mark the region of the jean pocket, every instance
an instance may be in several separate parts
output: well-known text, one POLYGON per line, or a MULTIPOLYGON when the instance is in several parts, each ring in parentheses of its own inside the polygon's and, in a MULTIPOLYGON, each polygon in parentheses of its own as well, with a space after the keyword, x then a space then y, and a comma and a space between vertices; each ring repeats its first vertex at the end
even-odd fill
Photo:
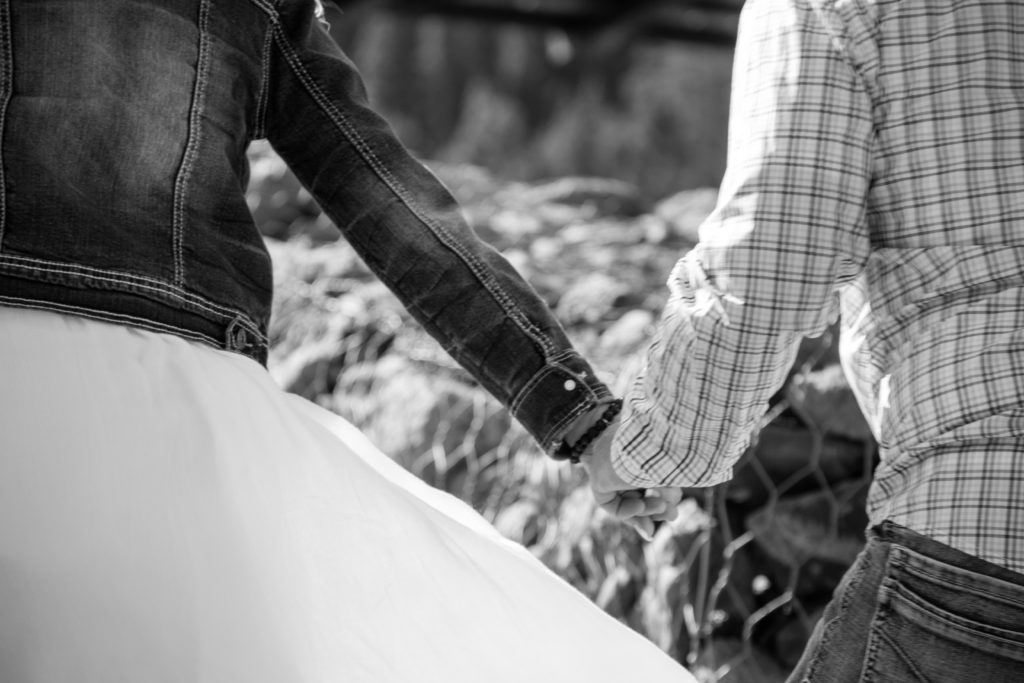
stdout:
POLYGON ((930 683, 982 679, 987 683, 1019 682, 1024 674, 1024 587, 938 561, 901 547, 893 547, 886 572, 878 595, 879 607, 871 627, 865 679, 876 681, 926 681, 930 683))

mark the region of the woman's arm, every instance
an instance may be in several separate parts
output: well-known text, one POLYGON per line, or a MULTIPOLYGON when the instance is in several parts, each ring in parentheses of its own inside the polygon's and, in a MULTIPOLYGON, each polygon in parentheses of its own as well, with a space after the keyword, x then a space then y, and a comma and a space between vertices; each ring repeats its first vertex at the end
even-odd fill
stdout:
POLYGON ((613 398, 585 360, 576 352, 546 304, 497 251, 476 238, 447 189, 401 145, 386 122, 369 108, 361 77, 316 18, 314 0, 281 3, 270 30, 261 126, 265 135, 375 274, 390 288, 422 326, 526 427, 546 451, 552 454, 571 427, 613 398))

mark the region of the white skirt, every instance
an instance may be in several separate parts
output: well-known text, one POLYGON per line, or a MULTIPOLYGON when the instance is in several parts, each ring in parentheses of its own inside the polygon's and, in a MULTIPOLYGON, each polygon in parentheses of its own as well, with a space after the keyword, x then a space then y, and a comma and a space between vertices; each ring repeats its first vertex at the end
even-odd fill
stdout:
POLYGON ((653 644, 608 616, 521 547, 504 539, 466 504, 423 483, 378 452, 358 430, 337 416, 279 389, 261 366, 251 360, 163 335, 45 312, 0 308, 0 683, 338 683, 691 681, 693 677, 653 644))

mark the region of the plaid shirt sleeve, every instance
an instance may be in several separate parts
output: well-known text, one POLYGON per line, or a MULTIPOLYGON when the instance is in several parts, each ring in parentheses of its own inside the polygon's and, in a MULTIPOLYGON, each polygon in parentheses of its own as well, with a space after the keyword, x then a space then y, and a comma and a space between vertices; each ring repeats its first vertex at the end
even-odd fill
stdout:
POLYGON ((734 65, 727 168, 716 209, 700 228, 700 243, 675 266, 668 282, 671 294, 642 369, 626 397, 622 424, 614 439, 612 463, 624 480, 637 486, 709 486, 726 481, 757 428, 770 396, 781 387, 803 336, 821 334, 834 314, 837 288, 859 275, 869 255, 865 203, 870 181, 874 135, 870 98, 856 66, 839 50, 845 35, 827 26, 804 0, 750 0, 742 12, 734 65))

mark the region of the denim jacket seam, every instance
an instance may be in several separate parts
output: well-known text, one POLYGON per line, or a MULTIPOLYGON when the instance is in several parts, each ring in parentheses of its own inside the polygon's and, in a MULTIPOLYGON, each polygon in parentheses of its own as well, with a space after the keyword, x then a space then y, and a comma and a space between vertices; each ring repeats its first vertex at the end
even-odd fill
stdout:
POLYGON ((179 286, 146 277, 109 271, 76 264, 63 264, 7 254, 0 254, 0 265, 23 270, 36 270, 68 275, 74 275, 103 282, 127 285, 164 294, 230 322, 237 319, 261 340, 265 342, 265 337, 256 324, 242 311, 213 303, 200 296, 182 290, 179 286))
POLYGON ((379 160, 366 142, 341 111, 336 108, 311 76, 303 67, 297 53, 277 23, 276 30, 276 39, 293 73, 318 105, 353 146, 363 160, 412 213, 423 224, 462 260, 480 283, 518 327, 540 346, 546 358, 550 356, 555 347, 551 340, 526 319, 522 312, 496 282, 486 277, 485 268, 442 226, 425 216, 415 200, 379 160))
POLYGON ((581 359, 581 356, 575 351, 571 349, 564 349, 548 358, 548 362, 553 365, 557 365, 564 361, 571 359, 581 359))
POLYGON ((148 276, 122 272, 94 267, 77 263, 68 263, 17 255, 8 253, 0 255, 0 266, 6 262, 9 266, 30 269, 35 267, 41 270, 52 270, 72 274, 76 271, 82 271, 81 275, 88 276, 95 274, 96 279, 104 279, 128 282, 135 281, 142 282, 141 287, 164 288, 172 284, 164 280, 148 276))
MULTIPOLYGON (((539 440, 542 447, 545 451, 550 451, 557 435, 567 430, 572 423, 579 417, 599 403, 600 399, 600 392, 589 385, 585 384, 587 392, 572 402, 570 407, 565 414, 555 420, 539 440)), ((547 364, 531 378, 510 404, 509 411, 514 416, 518 414, 518 409, 545 377, 561 371, 576 376, 576 374, 561 366, 547 364)), ((571 352, 566 352, 570 355, 576 355, 571 352)))
POLYGON ((261 139, 266 137, 266 115, 269 98, 271 53, 274 41, 274 34, 273 23, 267 25, 261 58, 261 78, 254 121, 252 139, 261 139))
POLYGON ((546 364, 536 373, 530 378, 509 405, 509 409, 513 415, 517 414, 520 407, 535 386, 539 385, 542 379, 555 372, 555 368, 546 364))
POLYGON ((5 169, 5 157, 2 145, 6 128, 7 113, 13 90, 13 54, 9 0, 0 0, 0 26, 4 27, 0 35, 0 58, 3 62, 3 70, 0 74, 0 252, 2 254, 7 215, 6 211, 7 187, 5 169))
POLYGON ((278 26, 278 5, 280 4, 280 0, 249 0, 250 3, 257 6, 260 10, 266 14, 271 23, 271 28, 278 26))
POLYGON ((189 329, 128 314, 94 310, 89 308, 68 304, 0 295, 0 300, 4 305, 19 308, 54 311, 106 322, 121 323, 130 322, 131 326, 146 329, 153 332, 168 333, 212 345, 218 347, 218 340, 209 336, 189 329))
MULTIPOLYGON (((562 365, 561 362, 570 358, 580 358, 576 352, 569 350, 564 350, 545 359, 545 365, 530 378, 510 403, 509 409, 513 414, 517 413, 520 406, 535 387, 546 377, 560 371, 579 379, 578 375, 562 365)), ((591 394, 597 395, 589 386, 585 384, 591 394)))
POLYGON ((174 283, 179 286, 184 283, 184 256, 183 252, 185 215, 187 203, 186 195, 200 143, 201 123, 210 58, 210 39, 208 22, 210 11, 210 0, 200 0, 197 28, 199 33, 199 38, 195 80, 189 114, 188 131, 184 154, 175 181, 173 205, 173 215, 172 234, 174 258, 174 283))

